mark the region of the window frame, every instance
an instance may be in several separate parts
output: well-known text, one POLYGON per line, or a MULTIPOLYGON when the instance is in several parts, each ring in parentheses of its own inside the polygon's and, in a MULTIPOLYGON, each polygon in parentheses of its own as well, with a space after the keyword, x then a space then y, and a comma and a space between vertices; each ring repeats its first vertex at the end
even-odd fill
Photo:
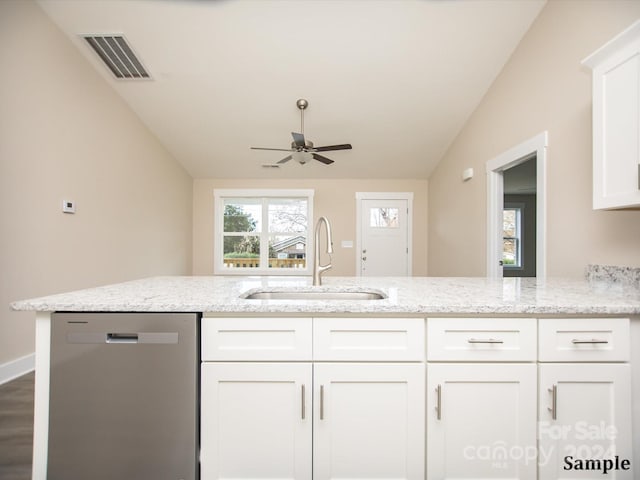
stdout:
POLYGON ((214 189, 214 275, 312 275, 314 246, 313 241, 313 203, 315 190, 311 189, 214 189), (269 248, 263 249, 265 240, 268 247, 269 235, 269 224, 264 212, 265 200, 268 207, 268 199, 307 199, 307 229, 305 233, 306 239, 305 267, 293 269, 287 268, 268 268, 269 248), (260 265, 266 265, 266 267, 246 267, 226 268, 224 264, 224 240, 225 236, 224 225, 225 199, 238 199, 240 198, 259 200, 263 205, 262 231, 257 235, 260 239, 261 249, 260 265))
POLYGON ((513 237, 506 237, 503 232, 502 238, 503 240, 503 246, 505 239, 514 239, 516 246, 516 256, 517 263, 513 264, 504 264, 504 247, 503 248, 502 265, 504 269, 513 270, 524 270, 525 266, 524 264, 523 247, 523 220, 525 207, 525 203, 510 203, 512 202, 503 204, 503 212, 506 210, 516 210, 516 235, 513 237))

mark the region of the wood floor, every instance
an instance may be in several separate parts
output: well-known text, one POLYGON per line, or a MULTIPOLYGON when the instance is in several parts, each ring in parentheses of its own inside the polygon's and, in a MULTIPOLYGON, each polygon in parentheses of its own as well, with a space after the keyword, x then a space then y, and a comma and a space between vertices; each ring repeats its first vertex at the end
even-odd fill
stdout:
POLYGON ((0 480, 31 480, 32 446, 33 434, 34 372, 25 375, 0 386, 0 480))

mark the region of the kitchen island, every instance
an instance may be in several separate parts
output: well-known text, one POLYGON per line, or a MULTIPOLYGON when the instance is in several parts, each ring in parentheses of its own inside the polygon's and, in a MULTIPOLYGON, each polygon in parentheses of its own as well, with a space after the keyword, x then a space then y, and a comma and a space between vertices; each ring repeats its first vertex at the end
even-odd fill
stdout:
MULTIPOLYGON (((201 446, 202 478, 220 478, 247 464, 245 450, 238 459, 219 445, 233 445, 231 434, 215 419, 236 414, 246 395, 232 396, 230 403, 217 402, 222 384, 240 384, 247 368, 255 366, 251 374, 275 377, 302 391, 302 419, 293 443, 293 478, 334 478, 365 464, 399 478, 445 478, 464 474, 464 459, 478 478, 498 473, 523 478, 553 478, 563 468, 579 469, 578 456, 559 453, 576 446, 576 435, 556 439, 556 428, 580 433, 578 426, 605 423, 604 427, 616 427, 615 438, 600 438, 606 448, 616 439, 616 478, 631 478, 640 458, 639 441, 631 442, 640 432, 640 411, 630 411, 640 397, 640 358, 631 345, 640 345, 640 289, 613 282, 554 279, 539 282, 535 279, 437 278, 354 278, 326 277, 323 287, 311 287, 309 278, 293 277, 157 277, 17 302, 11 306, 15 309, 36 311, 36 408, 33 479, 46 479, 50 334, 50 312, 192 312, 202 314, 202 407, 201 446), (359 387, 376 384, 379 396, 392 402, 400 384, 407 388, 407 410, 388 412, 395 424, 381 425, 370 419, 365 422, 385 432, 377 442, 369 442, 373 430, 357 438, 357 423, 332 424, 325 419, 331 409, 346 413, 360 412, 366 397, 359 387), (376 463, 358 456, 362 451, 334 452, 336 445, 321 446, 333 436, 349 436, 351 444, 385 445, 385 450, 375 453, 376 463), (593 400, 595 413, 582 410, 578 417, 567 416, 570 402, 601 396, 606 400, 593 400), (465 398, 491 409, 479 420, 474 407, 451 414, 465 398), (475 423, 472 431, 495 431, 496 437, 470 436, 470 430, 460 429, 460 419, 475 423), (262 341, 286 338, 293 331, 296 345, 258 345, 262 341), (502 442, 513 448, 497 461, 485 452, 500 446, 502 442), (339 403, 341 386, 348 386, 358 405, 339 403), (379 294, 381 299, 351 299, 349 294, 363 292, 379 294), (256 294, 284 294, 285 299, 246 299, 256 294), (309 298, 285 298, 289 292, 315 294, 309 298), (408 419, 407 432, 401 434, 393 426, 408 419), (241 344, 243 337, 237 333, 252 332, 252 344, 241 344), (389 446, 407 445, 391 459, 389 446), (334 433, 322 431, 331 424, 334 433)), ((239 416, 233 430, 255 432, 254 425, 241 425, 239 416)))
POLYGON ((312 287, 309 277, 274 277, 186 276, 182 277, 156 277, 16 302, 11 305, 16 310, 39 311, 59 311, 206 312, 230 314, 332 314, 337 313, 386 315, 390 314, 422 316, 436 314, 515 315, 640 315, 640 290, 619 283, 565 279, 551 279, 541 282, 533 278, 511 278, 499 279, 444 277, 326 277, 322 287, 312 287), (314 291, 355 291, 371 289, 383 292, 388 297, 380 300, 247 300, 244 296, 256 291, 287 291, 292 289, 314 291))

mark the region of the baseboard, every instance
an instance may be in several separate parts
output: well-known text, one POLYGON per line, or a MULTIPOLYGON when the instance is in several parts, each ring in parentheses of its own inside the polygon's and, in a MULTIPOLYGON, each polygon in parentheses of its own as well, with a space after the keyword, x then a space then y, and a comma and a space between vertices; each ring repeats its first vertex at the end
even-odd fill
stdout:
POLYGON ((35 353, 30 354, 0 365, 0 385, 6 383, 35 369, 35 353))

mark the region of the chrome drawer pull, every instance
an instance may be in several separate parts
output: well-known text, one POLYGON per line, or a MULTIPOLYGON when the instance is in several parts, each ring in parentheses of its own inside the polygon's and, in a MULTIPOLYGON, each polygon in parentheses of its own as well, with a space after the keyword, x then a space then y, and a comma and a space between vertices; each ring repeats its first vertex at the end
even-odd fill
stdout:
POLYGON ((488 339, 477 339, 471 338, 467 340, 469 344, 502 344, 505 342, 502 340, 490 338, 488 339))
POLYGON ((609 342, 608 340, 596 339, 584 340, 576 339, 572 339, 572 344, 608 344, 609 342))
POLYGON ((306 385, 302 384, 301 389, 301 417, 303 421, 305 418, 306 409, 305 408, 305 386, 306 385))
POLYGON ((552 394, 552 402, 551 407, 546 408, 551 412, 552 417, 553 421, 557 419, 557 385, 554 384, 552 387, 547 390, 552 394))
POLYGON ((437 415, 437 420, 441 420, 442 406, 441 402, 442 400, 442 396, 441 398, 442 392, 442 386, 439 384, 436 389, 437 399, 436 409, 437 415))
POLYGON ((320 409, 319 414, 320 420, 324 420, 324 387, 322 384, 320 387, 320 409))

